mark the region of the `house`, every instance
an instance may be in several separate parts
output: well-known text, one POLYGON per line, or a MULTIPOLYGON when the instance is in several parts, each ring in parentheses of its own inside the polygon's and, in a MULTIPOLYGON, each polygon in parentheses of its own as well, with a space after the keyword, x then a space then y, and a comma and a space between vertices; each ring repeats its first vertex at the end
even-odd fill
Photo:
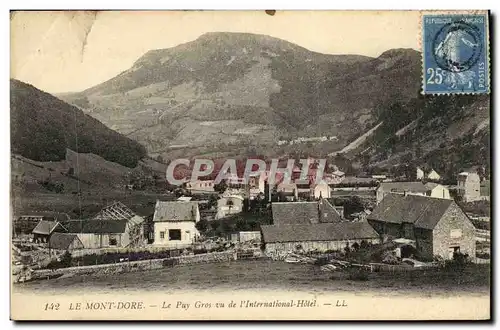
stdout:
POLYGON ((449 189, 441 185, 433 182, 429 182, 424 185, 427 187, 428 191, 426 192, 426 196, 438 198, 451 199, 449 189))
POLYGON ((147 240, 147 235, 145 232, 145 225, 146 223, 144 218, 136 214, 126 206, 120 202, 114 202, 101 209, 93 218, 82 220, 70 220, 61 224, 67 229, 66 234, 75 234, 85 249, 95 249, 111 247, 123 248, 143 246, 147 240))
POLYGON ((244 199, 241 195, 235 194, 223 194, 220 199, 217 200, 217 210, 216 219, 220 219, 232 214, 242 213, 243 207, 243 203, 244 199))
POLYGON ((13 221, 13 225, 12 227, 14 236, 23 235, 31 235, 33 231, 40 221, 44 220, 49 221, 56 221, 60 223, 69 220, 69 216, 65 213, 49 212, 31 212, 19 216, 13 221))
POLYGON ((326 198, 330 198, 332 189, 327 183, 323 182, 319 183, 314 186, 314 197, 315 199, 326 198))
POLYGON ((38 243, 48 243, 51 235, 56 232, 65 232, 68 230, 57 221, 40 220, 37 225, 32 231, 33 237, 33 242, 38 243))
POLYGON ((146 232, 145 219, 135 213, 121 202, 116 201, 101 209, 101 211, 94 216, 93 220, 115 220, 126 221, 127 225, 127 229, 129 242, 127 246, 133 246, 135 247, 144 245, 149 233, 146 232))
POLYGON ((481 200, 481 187, 480 178, 478 174, 474 172, 462 172, 458 174, 457 185, 457 194, 461 197, 464 202, 471 202, 481 200))
POLYGON ((298 199, 298 195, 297 186, 295 183, 288 183, 282 182, 280 183, 279 183, 276 190, 279 196, 282 196, 285 200, 289 201, 293 201, 298 199))
POLYGON ((416 170, 416 178, 417 180, 421 180, 424 179, 424 175, 425 175, 424 171, 419 167, 417 167, 416 170))
POLYGON ((195 226, 200 220, 200 212, 198 203, 190 201, 191 202, 173 201, 157 201, 153 218, 155 236, 154 245, 180 246, 178 245, 185 246, 193 244, 197 240, 199 233, 195 226))
POLYGON ((194 181, 190 181, 186 183, 186 189, 192 194, 197 194, 210 193, 215 192, 214 188, 215 184, 214 180, 196 180, 194 181))
POLYGON ((394 239, 403 238, 413 240, 420 259, 432 260, 435 255, 447 259, 452 259, 454 252, 461 252, 475 258, 476 243, 475 238, 475 228, 465 213, 453 200, 415 195, 388 194, 368 217, 368 221, 379 235, 384 239, 394 239))
POLYGON ((298 179, 294 182, 296 186, 296 192, 297 198, 302 200, 306 200, 310 199, 313 193, 313 190, 310 183, 309 179, 298 179))
POLYGON ((70 252, 76 250, 85 248, 84 246, 76 234, 63 233, 55 232, 51 235, 48 246, 51 250, 57 254, 66 252, 66 251, 70 252))
POLYGON ((360 244, 364 240, 371 243, 376 243, 380 240, 379 236, 367 222, 362 222, 352 223, 343 221, 335 208, 326 199, 322 199, 318 202, 310 202, 272 203, 273 225, 261 225, 262 240, 265 245, 265 249, 267 253, 285 253, 300 249, 304 251, 319 250, 323 251, 330 250, 337 250, 353 244, 356 242, 360 244))
POLYGON ((130 238, 135 236, 134 233, 135 225, 131 224, 126 220, 101 220, 90 219, 86 220, 72 220, 63 224, 67 229, 69 234, 75 234, 86 249, 95 249, 113 247, 122 248, 135 246, 130 238))
POLYGON ((425 196, 428 190, 428 188, 421 182, 382 182, 379 186, 376 191, 376 196, 377 204, 380 203, 385 196, 390 193, 403 194, 407 194, 420 195, 425 196))
POLYGON ((432 169, 427 175, 426 178, 433 181, 437 181, 441 179, 441 177, 436 171, 432 169))

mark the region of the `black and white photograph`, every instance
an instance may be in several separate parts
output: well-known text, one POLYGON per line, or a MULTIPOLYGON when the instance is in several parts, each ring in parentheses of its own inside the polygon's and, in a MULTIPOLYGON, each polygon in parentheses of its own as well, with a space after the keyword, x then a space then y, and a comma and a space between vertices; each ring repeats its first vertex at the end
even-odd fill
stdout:
POLYGON ((490 12, 483 10, 439 11, 301 11, 266 10, 238 11, 155 11, 22 10, 10 12, 10 231, 11 320, 452 320, 490 320, 491 243, 490 12))

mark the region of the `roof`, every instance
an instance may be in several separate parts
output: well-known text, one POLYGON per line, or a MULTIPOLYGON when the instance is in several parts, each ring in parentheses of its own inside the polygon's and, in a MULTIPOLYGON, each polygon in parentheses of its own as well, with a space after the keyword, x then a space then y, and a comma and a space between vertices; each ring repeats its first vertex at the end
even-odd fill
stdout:
POLYGON ((294 224, 305 224, 318 223, 319 221, 318 202, 279 202, 277 203, 272 203, 272 208, 273 224, 277 225, 294 224))
POLYGON ((389 192, 403 192, 408 191, 406 192, 424 193, 428 191, 428 190, 425 185, 421 182, 382 182, 379 187, 382 191, 389 192))
POLYGON ((35 234, 47 235, 51 234, 54 230, 59 224, 60 223, 56 221, 40 220, 36 227, 33 229, 32 233, 35 234))
POLYGON ((64 225, 68 231, 68 233, 93 233, 97 234, 108 233, 124 233, 126 229, 127 220, 74 220, 64 223, 64 225))
POLYGON ((182 196, 177 199, 179 201, 191 201, 192 197, 190 196, 182 196))
POLYGON ((306 224, 284 225, 265 225, 261 226, 264 243, 287 242, 318 241, 332 241, 356 239, 370 239, 379 237, 369 223, 365 222, 348 222, 330 223, 306 224))
POLYGON ((153 221, 156 222, 179 221, 195 221, 198 208, 198 203, 190 201, 157 201, 155 209, 153 221))
POLYGON ((56 231, 50 238, 49 242, 50 246, 52 249, 63 250, 67 250, 71 244, 75 239, 79 240, 78 236, 75 234, 61 233, 57 233, 56 231))
POLYGON ((433 182, 428 182, 424 185, 429 189, 427 190, 431 190, 437 187, 438 186, 439 186, 441 185, 433 182))
POLYGON ((320 210, 319 222, 323 223, 338 222, 342 221, 341 217, 337 209, 326 199, 321 198, 319 202, 319 212, 320 210))
POLYGON ((93 219, 108 220, 106 219, 115 220, 128 220, 135 216, 136 214, 121 202, 117 201, 103 208, 93 219))
POLYGON ((392 223, 412 223, 416 228, 432 229, 436 226, 446 211, 454 201, 449 199, 445 199, 414 195, 388 194, 373 211, 368 217, 368 220, 373 220, 392 223))

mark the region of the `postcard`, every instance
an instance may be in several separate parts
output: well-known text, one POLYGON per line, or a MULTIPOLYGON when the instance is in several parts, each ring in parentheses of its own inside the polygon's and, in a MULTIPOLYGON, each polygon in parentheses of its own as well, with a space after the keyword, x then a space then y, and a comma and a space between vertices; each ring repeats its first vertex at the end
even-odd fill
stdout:
POLYGON ((491 319, 490 148, 490 12, 482 10, 452 11, 15 11, 11 12, 10 138, 11 320, 377 320, 487 320, 491 319))

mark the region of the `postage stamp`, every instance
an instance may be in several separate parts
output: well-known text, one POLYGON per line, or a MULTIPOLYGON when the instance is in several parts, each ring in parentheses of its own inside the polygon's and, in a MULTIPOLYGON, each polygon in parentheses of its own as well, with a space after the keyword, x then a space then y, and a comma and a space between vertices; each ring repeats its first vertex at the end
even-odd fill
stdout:
POLYGON ((489 69, 488 14, 443 14, 422 14, 422 40, 423 72, 423 94, 445 94, 478 93, 489 93, 490 88, 489 77, 489 69))

